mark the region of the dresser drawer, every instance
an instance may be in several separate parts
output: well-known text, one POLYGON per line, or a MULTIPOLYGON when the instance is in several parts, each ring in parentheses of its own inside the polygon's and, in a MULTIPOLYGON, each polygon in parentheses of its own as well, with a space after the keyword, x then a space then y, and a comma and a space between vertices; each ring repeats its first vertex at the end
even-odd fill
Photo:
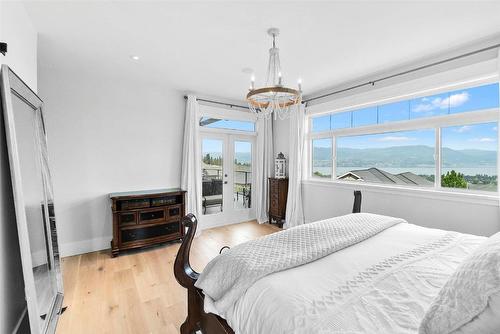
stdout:
POLYGON ((180 235, 180 222, 174 222, 166 224, 155 225, 147 227, 131 229, 121 230, 121 242, 125 243, 130 242, 147 239, 172 235, 172 236, 176 236, 180 235))
POLYGON ((137 224, 137 213, 135 212, 127 212, 123 213, 119 213, 118 216, 118 222, 120 226, 121 227, 133 225, 137 224))
POLYGON ((166 220, 165 208, 158 208, 158 209, 144 210, 139 212, 138 217, 139 215, 139 224, 165 222, 166 220))
POLYGON ((166 207, 166 215, 168 219, 172 219, 175 218, 180 220, 180 218, 182 218, 181 214, 182 210, 182 206, 180 205, 176 206, 166 207))

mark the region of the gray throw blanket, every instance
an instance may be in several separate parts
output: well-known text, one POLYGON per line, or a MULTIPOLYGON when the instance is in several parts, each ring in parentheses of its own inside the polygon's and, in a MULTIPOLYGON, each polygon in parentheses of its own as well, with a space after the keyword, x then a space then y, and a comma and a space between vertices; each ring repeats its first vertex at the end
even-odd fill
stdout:
POLYGON ((365 240, 394 225, 407 222, 403 219, 366 213, 358 213, 329 219, 299 226, 250 241, 236 246, 213 259, 205 268, 194 286, 203 290, 204 294, 212 299, 218 312, 222 315, 259 279, 270 274, 303 265, 365 240))

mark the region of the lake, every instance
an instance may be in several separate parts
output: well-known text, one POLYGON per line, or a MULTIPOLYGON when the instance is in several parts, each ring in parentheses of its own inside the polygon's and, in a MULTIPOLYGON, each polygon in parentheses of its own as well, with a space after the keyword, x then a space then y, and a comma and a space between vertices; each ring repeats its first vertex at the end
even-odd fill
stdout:
MULTIPOLYGON (((442 172, 443 174, 449 171, 454 170, 463 174, 473 176, 480 174, 481 175, 485 174, 490 176, 497 175, 497 170, 496 166, 485 166, 481 167, 473 167, 451 168, 447 168, 443 167, 442 172)), ((405 172, 411 172, 417 175, 435 175, 435 167, 410 167, 406 168, 394 167, 376 167, 392 174, 397 174, 405 172)), ((341 175, 349 171, 363 169, 367 169, 367 167, 358 167, 354 166, 352 167, 337 167, 337 175, 341 175)), ((326 175, 331 173, 331 169, 327 167, 314 167, 314 171, 318 171, 326 175)))

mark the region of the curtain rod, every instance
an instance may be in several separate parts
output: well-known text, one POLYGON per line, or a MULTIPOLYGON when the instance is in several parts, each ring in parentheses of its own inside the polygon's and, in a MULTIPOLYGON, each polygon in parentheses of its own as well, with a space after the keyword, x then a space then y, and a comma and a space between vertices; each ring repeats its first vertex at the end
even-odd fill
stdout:
MULTIPOLYGON (((205 102, 222 105, 228 106, 231 108, 236 107, 245 109, 249 109, 249 107, 248 106, 244 106, 233 104, 216 101, 204 99, 198 98, 195 100, 205 102)), ((186 96, 184 96, 184 98, 186 101, 188 97, 186 96)))
POLYGON ((480 53, 499 48, 500 47, 500 43, 480 49, 449 58, 428 64, 390 75, 370 81, 363 83, 355 85, 342 89, 331 92, 304 100, 305 103, 341 93, 359 88, 366 86, 374 86, 376 83, 415 72, 432 67, 456 60, 474 55, 480 53))

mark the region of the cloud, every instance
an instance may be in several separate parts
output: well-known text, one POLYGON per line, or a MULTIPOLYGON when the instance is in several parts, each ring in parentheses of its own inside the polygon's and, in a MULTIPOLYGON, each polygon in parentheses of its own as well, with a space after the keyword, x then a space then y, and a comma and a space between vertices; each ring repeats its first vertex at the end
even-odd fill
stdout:
POLYGON ((472 128, 473 127, 469 126, 466 125, 454 130, 455 132, 462 133, 470 131, 472 128))
POLYGON ((437 97, 431 100, 428 98, 424 98, 420 99, 421 103, 412 108, 412 111, 417 113, 424 112, 429 112, 438 109, 446 109, 449 107, 457 107, 464 104, 469 100, 470 96, 468 92, 464 91, 464 92, 453 94, 445 98, 437 97))
POLYGON ((415 140, 415 138, 408 137, 404 136, 387 136, 380 138, 376 139, 377 141, 382 142, 393 142, 410 141, 415 140))
POLYGON ((484 137, 480 138, 474 138, 469 141, 478 142, 486 143, 493 142, 497 141, 494 139, 496 138, 487 137, 484 137))
POLYGON ((497 125, 496 127, 495 125, 492 129, 493 131, 497 131, 498 129, 497 125))
POLYGON ((449 99, 449 103, 450 107, 457 107, 467 102, 468 101, 470 96, 468 92, 462 92, 462 93, 450 95, 449 99))

